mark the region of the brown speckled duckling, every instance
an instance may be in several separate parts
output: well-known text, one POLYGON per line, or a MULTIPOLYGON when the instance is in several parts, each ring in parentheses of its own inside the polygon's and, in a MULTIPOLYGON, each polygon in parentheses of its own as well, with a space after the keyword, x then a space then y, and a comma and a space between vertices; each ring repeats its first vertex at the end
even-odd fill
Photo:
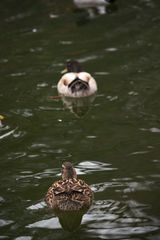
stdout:
POLYGON ((82 180, 77 178, 77 175, 75 170, 70 162, 64 162, 62 165, 62 180, 59 180, 53 183, 51 187, 49 188, 45 198, 45 200, 48 206, 54 210, 70 211, 87 210, 91 206, 93 195, 91 188, 82 180))

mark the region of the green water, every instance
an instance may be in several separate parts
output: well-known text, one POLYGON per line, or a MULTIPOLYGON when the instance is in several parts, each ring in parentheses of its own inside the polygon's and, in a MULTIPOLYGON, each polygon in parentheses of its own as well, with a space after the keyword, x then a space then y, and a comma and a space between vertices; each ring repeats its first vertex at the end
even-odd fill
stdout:
POLYGON ((35 239, 113 239, 156 240, 160 239, 160 140, 160 87, 159 76, 160 56, 159 51, 160 36, 159 32, 160 24, 159 10, 160 6, 159 0, 118 0, 115 7, 109 14, 87 21, 85 12, 75 12, 72 1, 67 0, 34 0, 1 0, 0 5, 0 108, 0 114, 5 117, 0 128, 0 159, 1 178, 0 203, 1 207, 0 218, 0 239, 30 240, 35 239), (47 190, 53 181, 59 178, 61 164, 64 160, 71 161, 75 166, 80 177, 90 184, 94 192, 94 202, 88 213, 84 216, 80 229, 74 233, 64 232, 54 214, 48 210, 43 201, 47 190), (53 99, 49 97, 57 95, 56 85, 65 62, 69 58, 78 59, 82 64, 84 69, 94 76, 98 85, 98 92, 96 98, 91 101, 90 106, 84 108, 80 118, 73 110, 78 108, 67 108, 61 99, 53 99))

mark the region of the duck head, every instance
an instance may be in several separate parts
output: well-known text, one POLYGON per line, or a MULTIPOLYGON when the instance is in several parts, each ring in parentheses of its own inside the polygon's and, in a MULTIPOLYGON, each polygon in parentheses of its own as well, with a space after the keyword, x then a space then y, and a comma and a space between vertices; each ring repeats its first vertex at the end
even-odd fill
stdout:
POLYGON ((62 165, 62 179, 65 180, 70 179, 77 178, 76 170, 75 170, 70 162, 64 162, 62 165))
POLYGON ((62 73, 66 73, 69 72, 67 73, 71 72, 78 73, 82 71, 81 65, 80 65, 78 61, 74 60, 70 60, 66 62, 66 67, 62 72, 62 73))

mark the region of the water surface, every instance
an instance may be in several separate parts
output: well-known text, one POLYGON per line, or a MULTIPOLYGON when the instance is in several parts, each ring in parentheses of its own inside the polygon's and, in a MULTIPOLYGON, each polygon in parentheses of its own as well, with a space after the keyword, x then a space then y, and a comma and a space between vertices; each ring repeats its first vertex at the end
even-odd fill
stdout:
POLYGON ((160 183, 160 119, 159 46, 160 38, 159 31, 160 23, 159 10, 160 4, 158 0, 137 0, 128 1, 120 0, 116 2, 117 7, 107 14, 88 21, 85 12, 75 12, 72 1, 39 1, 1 0, 0 26, 1 30, 0 41, 1 46, 0 65, 0 114, 5 117, 0 128, 0 139, 1 159, 0 163, 1 177, 0 203, 1 207, 0 220, 0 239, 30 240, 35 239, 108 239, 160 240, 160 215, 160 183), (92 188, 94 192, 94 202, 88 213, 84 216, 81 227, 77 233, 64 233, 55 215, 48 210, 43 201, 46 191, 53 181, 59 178, 61 163, 65 160, 73 162, 79 174, 92 188), (65 61, 70 58, 78 59, 82 63, 84 68, 94 76, 98 85, 98 92, 96 97, 81 116, 77 116, 73 109, 69 108, 59 99, 49 98, 57 95, 56 85, 65 61))

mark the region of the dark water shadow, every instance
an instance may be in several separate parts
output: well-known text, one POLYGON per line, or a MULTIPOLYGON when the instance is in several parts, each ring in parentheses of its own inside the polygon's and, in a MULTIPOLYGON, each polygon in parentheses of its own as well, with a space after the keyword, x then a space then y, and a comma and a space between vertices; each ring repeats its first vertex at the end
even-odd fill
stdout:
POLYGON ((59 220, 60 225, 61 225, 64 230, 69 232, 73 232, 79 229, 80 226, 82 221, 83 216, 87 211, 88 209, 84 210, 78 211, 60 211, 60 210, 55 212, 54 210, 54 212, 58 218, 59 220))
POLYGON ((95 93, 94 95, 88 97, 78 98, 74 98, 62 97, 63 105, 64 103, 65 108, 69 109, 71 113, 73 113, 75 116, 80 118, 87 114, 87 113, 91 107, 91 103, 92 104, 96 97, 95 93))

